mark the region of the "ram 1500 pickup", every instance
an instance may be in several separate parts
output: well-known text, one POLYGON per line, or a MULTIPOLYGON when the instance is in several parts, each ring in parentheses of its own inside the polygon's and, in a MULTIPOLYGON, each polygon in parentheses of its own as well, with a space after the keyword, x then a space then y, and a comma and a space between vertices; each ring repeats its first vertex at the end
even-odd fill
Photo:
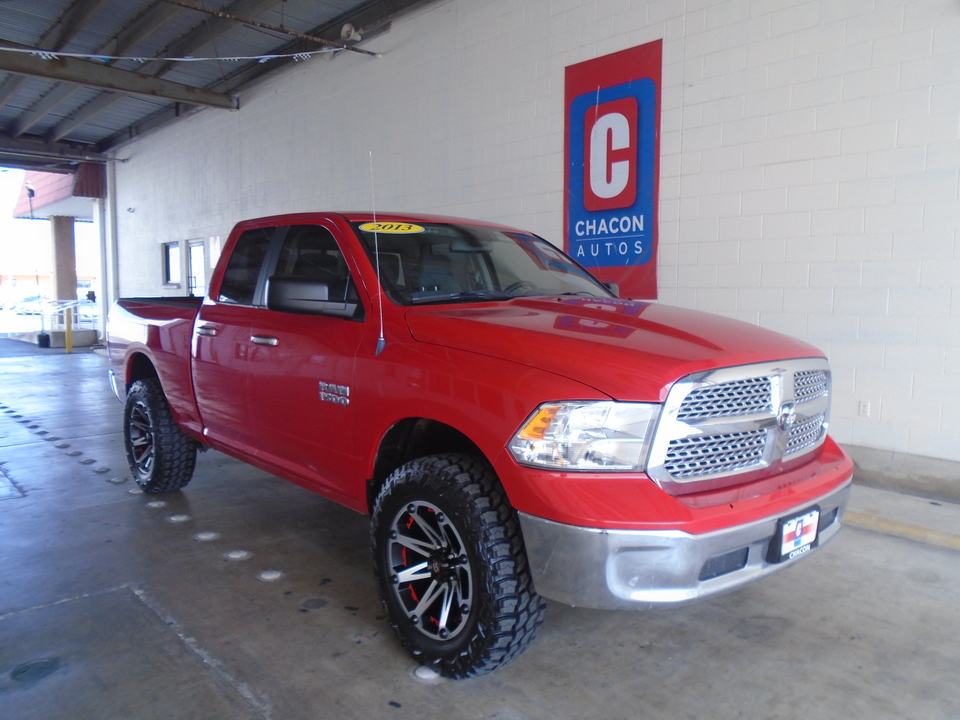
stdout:
POLYGON ((531 233, 487 223, 429 216, 308 213, 243 221, 231 232, 204 298, 120 299, 110 315, 108 337, 113 389, 125 404, 123 430, 132 475, 147 494, 177 491, 191 481, 197 449, 215 448, 371 517, 371 550, 380 597, 398 639, 418 660, 453 678, 483 674, 513 659, 531 643, 543 618, 546 598, 590 608, 636 608, 688 602, 742 586, 804 559, 838 533, 849 493, 853 464, 827 434, 832 375, 823 354, 812 346, 744 322, 649 302, 621 299, 556 247, 531 233))

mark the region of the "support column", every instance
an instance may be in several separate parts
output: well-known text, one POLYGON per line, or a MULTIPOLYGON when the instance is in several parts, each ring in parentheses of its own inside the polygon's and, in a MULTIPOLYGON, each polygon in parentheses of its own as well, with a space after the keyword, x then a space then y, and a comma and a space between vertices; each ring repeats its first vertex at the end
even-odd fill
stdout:
POLYGON ((108 310, 112 303, 112 298, 109 268, 112 261, 112 248, 108 249, 107 241, 106 210, 106 201, 102 199, 94 199, 94 216, 98 233, 100 263, 99 282, 97 293, 101 310, 98 330, 101 338, 106 338, 106 321, 108 310))
POLYGON ((110 161, 106 166, 106 192, 104 214, 104 233, 102 241, 105 249, 104 256, 107 267, 103 282, 107 283, 105 290, 109 287, 109 292, 103 292, 103 307, 105 312, 120 296, 119 263, 118 223, 117 212, 117 196, 116 163, 110 161))
POLYGON ((56 300, 77 300, 76 292, 77 282, 74 225, 74 217, 52 216, 49 218, 51 227, 54 264, 52 289, 56 300))

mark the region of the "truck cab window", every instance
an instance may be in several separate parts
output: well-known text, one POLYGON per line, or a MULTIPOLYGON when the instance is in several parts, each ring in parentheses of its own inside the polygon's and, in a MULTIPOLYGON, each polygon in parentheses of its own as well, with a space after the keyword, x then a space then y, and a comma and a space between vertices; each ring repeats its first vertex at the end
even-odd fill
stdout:
POLYGON ((244 305, 252 305, 261 268, 275 228, 268 227, 248 230, 239 237, 224 273, 218 298, 219 301, 244 305))
POLYGON ((329 302, 358 302, 357 292, 344 257, 333 235, 323 227, 315 225, 296 225, 289 228, 281 248, 275 273, 279 277, 298 280, 308 280, 328 284, 329 302))

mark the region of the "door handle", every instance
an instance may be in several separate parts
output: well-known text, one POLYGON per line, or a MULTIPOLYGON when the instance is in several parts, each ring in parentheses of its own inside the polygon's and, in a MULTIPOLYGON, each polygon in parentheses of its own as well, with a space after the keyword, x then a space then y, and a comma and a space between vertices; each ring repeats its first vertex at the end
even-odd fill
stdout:
POLYGON ((270 336, 261 336, 255 335, 251 337, 251 341, 255 344, 269 346, 277 346, 279 342, 278 338, 270 336))
POLYGON ((196 328, 196 335, 210 336, 212 337, 217 335, 218 331, 215 327, 209 326, 201 326, 196 328))

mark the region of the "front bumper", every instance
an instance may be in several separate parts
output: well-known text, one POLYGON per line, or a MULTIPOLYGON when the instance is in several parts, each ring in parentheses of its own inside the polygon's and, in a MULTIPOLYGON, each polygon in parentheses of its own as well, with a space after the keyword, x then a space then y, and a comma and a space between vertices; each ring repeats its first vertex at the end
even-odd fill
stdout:
POLYGON ((779 563, 768 563, 767 555, 780 518, 796 514, 814 504, 821 508, 818 547, 830 541, 839 531, 850 493, 850 481, 824 496, 777 516, 696 536, 679 530, 654 531, 610 530, 566 525, 523 513, 519 514, 536 591, 543 596, 569 605, 602 609, 635 608, 684 603, 737 588, 792 565, 810 553, 779 563))

